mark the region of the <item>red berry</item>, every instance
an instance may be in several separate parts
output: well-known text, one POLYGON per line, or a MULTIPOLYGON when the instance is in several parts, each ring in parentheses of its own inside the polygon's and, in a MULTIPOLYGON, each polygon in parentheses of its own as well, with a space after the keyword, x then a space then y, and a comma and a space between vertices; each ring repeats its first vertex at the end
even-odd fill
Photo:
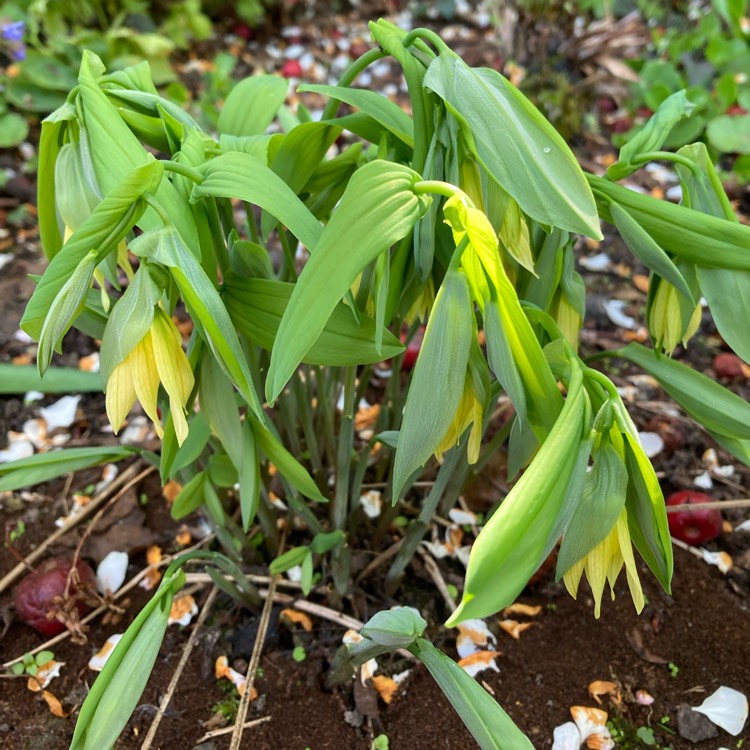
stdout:
MULTIPOLYGON (((64 597, 68 575, 72 567, 72 559, 65 557, 58 557, 47 560, 33 572, 26 576, 16 588, 14 594, 14 606, 20 619, 46 636, 53 636, 65 631, 65 625, 57 619, 47 617, 48 613, 60 607, 63 602, 54 600, 64 597)), ((81 584, 95 586, 95 574, 88 564, 79 559, 76 567, 81 584)), ((76 606, 80 617, 89 609, 84 602, 77 600, 76 606)), ((71 597, 76 593, 76 587, 72 582, 68 592, 71 597)))
POLYGON ((744 369, 742 360, 736 355, 730 352, 723 352, 716 355, 713 360, 713 368, 718 378, 732 381, 741 379, 745 377, 744 369))
POLYGON ((296 60, 290 59, 284 63, 280 71, 282 76, 288 78, 300 78, 304 74, 300 63, 296 60))
MULTIPOLYGON (((699 545, 719 537, 722 532, 722 513, 716 508, 711 509, 686 509, 667 514, 670 534, 677 539, 691 545, 699 545)), ((706 494, 690 490, 684 490, 671 494, 666 501, 666 506, 675 506, 713 502, 713 498, 706 494)))

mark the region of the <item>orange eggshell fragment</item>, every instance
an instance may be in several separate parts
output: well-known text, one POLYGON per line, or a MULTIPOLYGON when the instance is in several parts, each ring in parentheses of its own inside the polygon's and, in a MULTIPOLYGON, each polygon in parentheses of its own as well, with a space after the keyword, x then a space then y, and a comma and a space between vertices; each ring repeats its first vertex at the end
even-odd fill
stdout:
POLYGON ((523 615, 531 617, 535 617, 539 615, 543 609, 541 605, 529 605, 518 602, 516 602, 507 607, 503 611, 505 615, 523 615))
POLYGON ((523 632, 534 625, 534 622, 529 622, 521 623, 515 620, 508 619, 498 621, 499 627, 513 638, 518 640, 523 632))
POLYGON ((381 699, 387 704, 391 703, 399 685, 390 677, 382 675, 377 675, 372 677, 372 682, 381 699))
POLYGON ((617 684, 610 681, 597 680, 589 684, 588 689, 589 695, 600 704, 602 703, 600 696, 607 695, 612 695, 616 704, 620 702, 620 692, 617 684))
POLYGON ((281 610, 279 617, 282 622, 287 625, 292 625, 296 624, 301 626, 305 631, 309 632, 312 630, 313 624, 311 618, 306 614, 294 609, 289 608, 281 610))

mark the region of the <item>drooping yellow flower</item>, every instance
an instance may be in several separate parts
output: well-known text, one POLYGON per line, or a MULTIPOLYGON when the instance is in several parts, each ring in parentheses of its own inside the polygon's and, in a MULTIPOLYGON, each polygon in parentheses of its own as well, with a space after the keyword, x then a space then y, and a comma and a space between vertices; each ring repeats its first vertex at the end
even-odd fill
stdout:
POLYGON ((106 409, 109 420, 116 433, 137 399, 153 423, 158 435, 163 437, 163 430, 156 407, 160 382, 167 393, 178 442, 182 444, 188 433, 185 406, 194 384, 194 376, 181 345, 181 337, 174 323, 161 308, 156 308, 152 324, 147 333, 136 346, 113 370, 107 382, 106 395, 106 409))
POLYGON ((474 464, 478 460, 481 443, 483 414, 482 409, 482 404, 478 398, 472 386, 471 378, 467 376, 463 392, 462 398, 451 425, 436 449, 435 454, 438 461, 442 461, 443 453, 456 446, 466 429, 471 425, 471 430, 468 437, 467 452, 467 459, 470 464, 474 464))
POLYGON ((614 600, 614 584, 624 564, 629 588, 637 613, 641 612, 644 606, 644 598, 633 553, 627 518, 627 512, 624 507, 616 523, 606 538, 583 558, 571 567, 563 576, 566 587, 571 595, 576 598, 581 578, 584 572, 589 582, 595 602, 595 618, 600 617, 601 603, 605 582, 609 583, 612 596, 614 600))
POLYGON ((662 348, 667 355, 671 355, 674 350, 680 342, 685 346, 698 329, 701 318, 701 305, 699 304, 690 311, 679 291, 670 283, 662 279, 659 283, 649 310, 648 321, 649 331, 657 346, 662 348))

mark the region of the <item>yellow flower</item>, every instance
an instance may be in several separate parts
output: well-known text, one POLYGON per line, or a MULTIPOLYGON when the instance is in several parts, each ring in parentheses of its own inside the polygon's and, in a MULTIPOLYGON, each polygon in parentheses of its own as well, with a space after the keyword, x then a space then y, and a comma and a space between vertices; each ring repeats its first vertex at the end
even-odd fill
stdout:
POLYGON ((178 444, 182 444, 189 432, 185 414, 185 406, 194 384, 194 377, 187 358, 182 348, 180 335, 175 325, 162 309, 157 307, 150 329, 136 346, 113 370, 107 382, 106 395, 106 409, 109 420, 116 433, 137 399, 146 413, 153 422, 158 436, 163 437, 163 430, 157 410, 157 399, 160 382, 164 387, 168 396, 178 444))
POLYGON ((674 350, 680 342, 685 346, 698 329, 701 318, 701 305, 699 304, 690 311, 686 300, 671 283, 661 280, 658 285, 651 304, 648 317, 648 324, 651 335, 655 342, 657 347, 661 347, 666 354, 671 355, 674 350))
POLYGON ((562 577, 570 594, 576 598, 581 578, 585 571, 595 600, 595 618, 600 617, 601 603, 605 582, 609 582, 611 593, 614 600, 614 584, 624 564, 631 596, 637 612, 641 612, 644 606, 644 598, 633 553, 627 518, 627 511, 623 508, 617 521, 607 537, 596 547, 574 565, 562 577))
POLYGON ((444 452, 456 446, 467 428, 471 425, 471 430, 468 437, 467 452, 467 459, 470 464, 474 464, 478 460, 482 434, 482 423, 483 419, 482 404, 478 398, 472 386, 471 378, 467 376, 464 387, 462 398, 451 425, 436 449, 435 454, 438 461, 442 461, 444 452))

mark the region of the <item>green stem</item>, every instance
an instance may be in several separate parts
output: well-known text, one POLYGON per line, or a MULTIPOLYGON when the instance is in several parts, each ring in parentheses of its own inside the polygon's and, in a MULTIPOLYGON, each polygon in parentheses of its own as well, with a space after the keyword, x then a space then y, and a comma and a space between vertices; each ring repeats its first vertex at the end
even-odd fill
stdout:
POLYGON ((654 151, 639 154, 636 159, 633 160, 632 164, 644 164, 653 161, 669 161, 684 166, 689 169, 695 174, 700 176, 700 169, 693 161, 686 157, 675 153, 664 151, 654 151))
POLYGON ((282 280, 296 282, 297 278, 297 272, 296 274, 294 252, 289 242, 288 234, 282 227, 278 233, 284 253, 284 264, 279 275, 282 280))
POLYGON ((413 30, 404 37, 403 42, 404 47, 407 48, 415 44, 417 40, 429 41, 441 55, 443 53, 456 55, 441 38, 437 33, 429 29, 420 27, 413 30))
MULTIPOLYGON (((297 404, 297 411, 310 458, 310 461, 314 472, 321 476, 323 475, 323 467, 313 425, 312 414, 312 406, 308 398, 307 390, 298 372, 292 379, 292 388, 297 404)), ((306 373, 305 382, 309 377, 309 368, 306 368, 306 373)))
POLYGON ((412 189, 416 195, 427 194, 437 194, 448 198, 457 197, 466 205, 470 208, 476 208, 469 195, 458 187, 447 182, 438 180, 424 180, 416 183, 412 189))
POLYGON ((197 184, 201 184, 205 178, 199 171, 185 164, 171 160, 162 160, 161 163, 165 171, 176 173, 189 179, 197 184))
MULTIPOLYGON (((344 72, 338 82, 338 86, 345 87, 349 87, 356 77, 370 65, 386 56, 386 53, 379 49, 375 48, 367 52, 352 63, 349 66, 344 72)), ((321 119, 325 121, 335 117, 340 101, 332 97, 329 101, 323 111, 321 119)))

